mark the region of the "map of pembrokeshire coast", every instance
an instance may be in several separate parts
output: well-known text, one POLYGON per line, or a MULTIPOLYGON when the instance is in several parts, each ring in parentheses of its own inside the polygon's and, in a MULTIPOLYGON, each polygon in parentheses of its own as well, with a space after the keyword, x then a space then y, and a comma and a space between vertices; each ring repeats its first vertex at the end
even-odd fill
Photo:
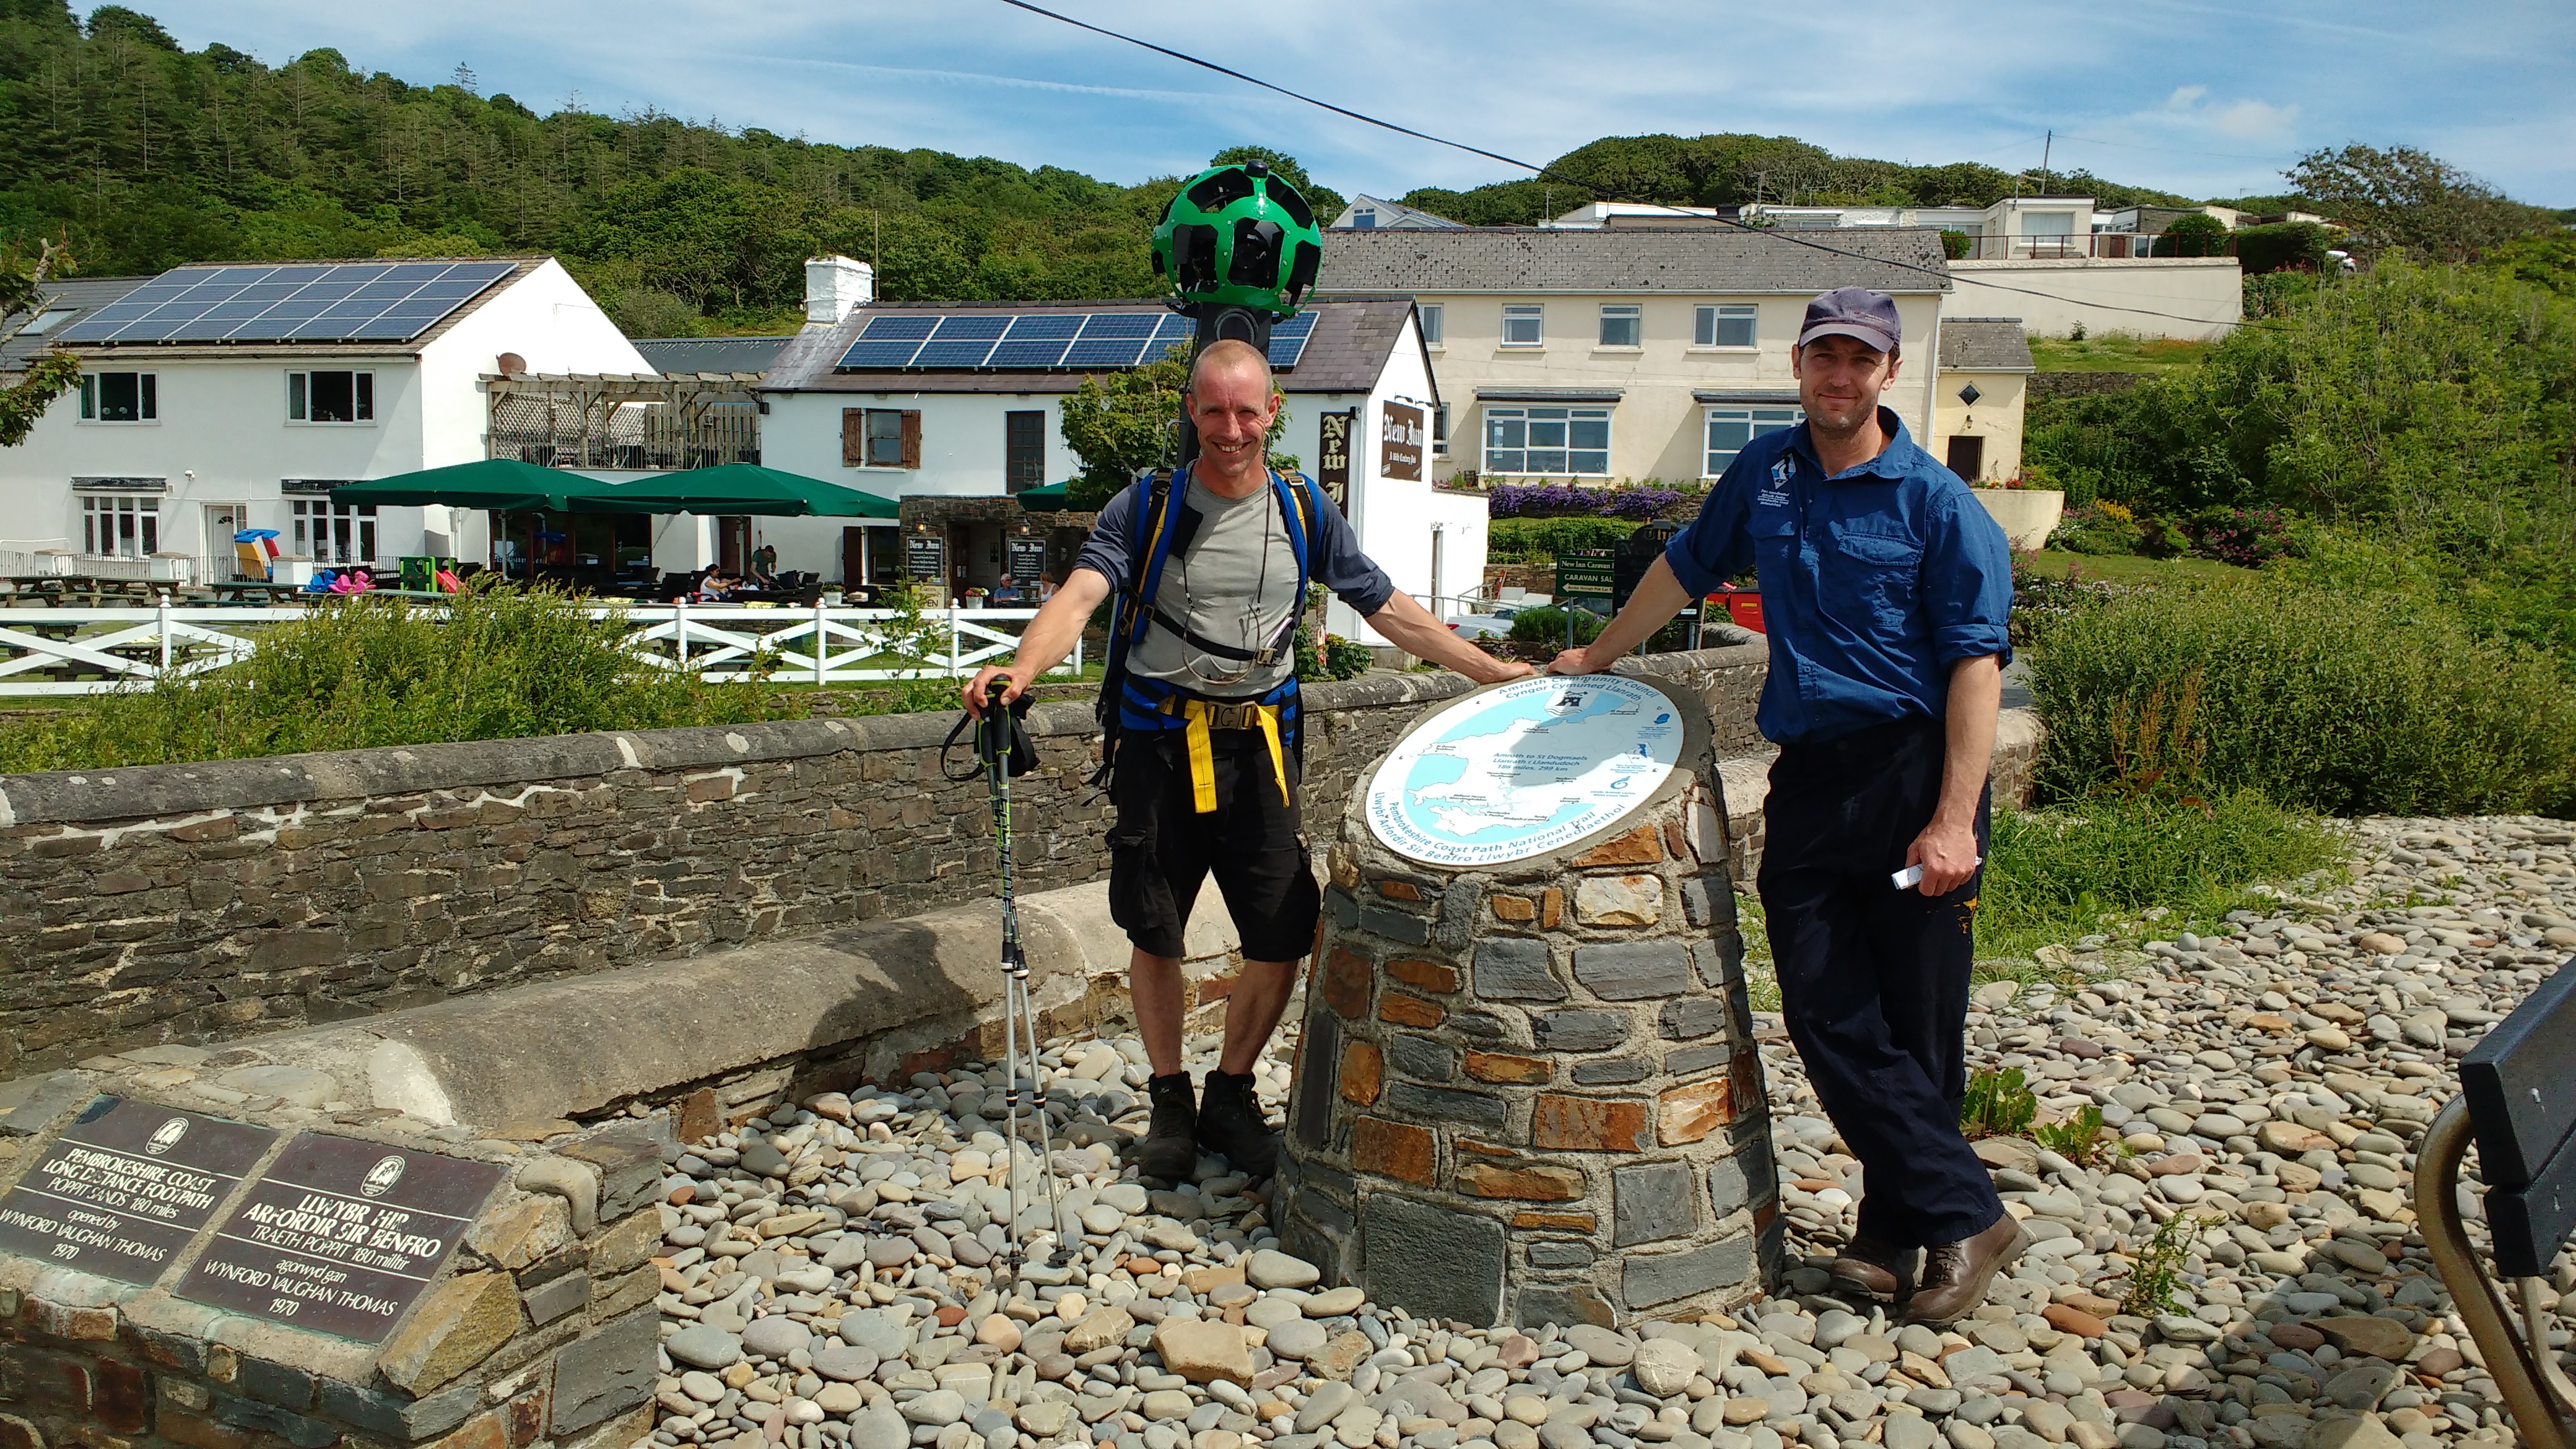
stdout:
POLYGON ((1454 867, 1499 864, 1548 853, 1611 826, 1657 792, 1678 758, 1683 732, 1671 700, 1655 687, 1617 675, 1527 678, 1459 700, 1434 714, 1402 739, 1377 770, 1365 799, 1369 824, 1380 841, 1403 856, 1429 864, 1454 867))

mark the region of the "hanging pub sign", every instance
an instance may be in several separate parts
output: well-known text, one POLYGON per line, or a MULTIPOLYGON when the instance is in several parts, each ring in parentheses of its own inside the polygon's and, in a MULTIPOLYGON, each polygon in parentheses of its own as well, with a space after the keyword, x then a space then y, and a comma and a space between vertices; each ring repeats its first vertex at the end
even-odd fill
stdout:
POLYGON ((1357 410, 1324 412, 1319 418, 1320 431, 1317 481, 1337 509, 1347 514, 1351 463, 1351 443, 1358 416, 1357 410))
POLYGON ((1420 481, 1424 478, 1423 463, 1428 443, 1424 409, 1388 401, 1382 407, 1379 473, 1386 478, 1405 481, 1420 481))
POLYGON ((1025 587, 1033 586, 1040 582, 1044 569, 1047 544, 1043 537, 1011 537, 1007 542, 1009 575, 1014 582, 1025 587))
POLYGON ((912 579, 937 583, 946 579, 946 540, 942 534, 933 532, 907 535, 905 542, 908 574, 912 579))

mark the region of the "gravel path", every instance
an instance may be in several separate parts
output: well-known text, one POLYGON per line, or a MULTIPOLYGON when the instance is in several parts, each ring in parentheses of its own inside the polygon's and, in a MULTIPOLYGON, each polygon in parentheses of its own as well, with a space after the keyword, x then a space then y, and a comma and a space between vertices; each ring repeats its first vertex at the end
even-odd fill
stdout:
MULTIPOLYGON (((1000 1274, 1007 1206, 1000 1070, 917 1075, 902 1093, 826 1095, 673 1156, 664 1268, 664 1370, 655 1443, 1000 1449, 1114 1441, 1122 1449, 1590 1449, 1769 1449, 1874 1442, 1891 1449, 2332 1448, 2511 1442, 2488 1379, 2409 1225, 2410 1144, 2456 1087, 2455 1059, 2576 947, 2576 872, 2564 823, 2525 819, 2360 822, 2354 885, 2233 922, 2223 940, 2077 941, 2041 953, 2069 984, 1981 986, 1970 1020, 1973 1066, 2023 1070, 2049 1123, 2092 1105, 2125 1139, 2090 1170, 2014 1137, 1979 1144, 2036 1244, 1976 1315, 1947 1333, 1894 1325, 1875 1306, 1829 1297, 1824 1269, 1865 1185, 1814 1104, 1774 1017, 1761 1019, 1792 1265, 1781 1294, 1725 1317, 1623 1335, 1592 1327, 1514 1332, 1418 1321, 1349 1289, 1320 1291, 1315 1267, 1278 1252, 1260 1200, 1213 1159, 1177 1192, 1123 1179, 1115 1147, 1145 1123, 1143 1052, 1132 1038, 1051 1045, 1064 1214, 1081 1237, 1076 1263, 1000 1274), (2136 1252, 2178 1213, 2200 1222, 2159 1312, 2122 1314, 2136 1252)), ((1275 1119, 1287 1084, 1284 1042, 1259 1071, 1275 1119)), ((1027 1159, 1028 1226, 1049 1220, 1027 1159)), ((2576 1290, 2576 1261, 2560 1256, 2553 1286, 2576 1290)))

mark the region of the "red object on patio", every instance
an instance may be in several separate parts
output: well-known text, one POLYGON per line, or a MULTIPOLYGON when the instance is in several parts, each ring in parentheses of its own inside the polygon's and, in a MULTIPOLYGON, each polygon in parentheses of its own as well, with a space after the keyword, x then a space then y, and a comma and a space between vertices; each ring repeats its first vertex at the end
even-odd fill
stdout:
POLYGON ((1709 599, 1723 604, 1731 621, 1738 626, 1756 633, 1766 633, 1758 587, 1740 587, 1728 585, 1720 587, 1708 595, 1709 599))

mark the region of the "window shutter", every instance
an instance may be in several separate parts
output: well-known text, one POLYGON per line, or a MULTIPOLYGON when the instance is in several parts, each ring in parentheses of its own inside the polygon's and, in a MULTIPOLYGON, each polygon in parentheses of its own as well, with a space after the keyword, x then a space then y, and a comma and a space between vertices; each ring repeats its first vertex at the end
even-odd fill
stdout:
POLYGON ((846 467, 860 467, 864 465, 866 435, 864 410, 852 408, 843 410, 842 433, 842 464, 846 467))
POLYGON ((908 410, 900 414, 901 467, 917 469, 921 466, 921 439, 920 412, 908 410))

